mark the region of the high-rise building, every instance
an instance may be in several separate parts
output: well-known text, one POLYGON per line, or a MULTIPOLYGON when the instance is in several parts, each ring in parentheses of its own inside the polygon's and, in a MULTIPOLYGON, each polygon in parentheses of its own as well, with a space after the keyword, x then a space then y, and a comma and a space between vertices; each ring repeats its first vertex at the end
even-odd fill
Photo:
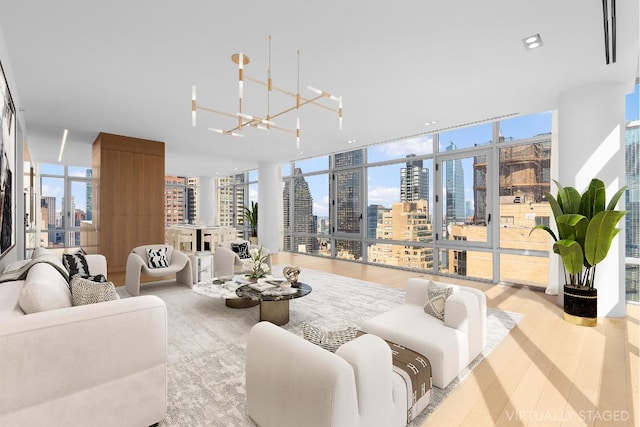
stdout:
POLYGON ((408 201, 429 200, 429 173, 428 169, 423 167, 423 162, 421 159, 417 160, 410 160, 411 157, 416 157, 412 154, 407 156, 406 168, 401 168, 400 197, 400 201, 408 201))
MULTIPOLYGON (((625 131, 625 147, 627 180, 627 189, 625 193, 625 207, 629 212, 625 218, 625 247, 626 257, 636 258, 640 258, 640 120, 635 120, 628 124, 625 131)), ((627 300, 634 301, 640 301, 640 266, 636 265, 626 265, 625 269, 626 293, 627 300)))
MULTIPOLYGON (((336 187, 336 196, 335 200, 336 212, 335 225, 337 233, 355 234, 359 237, 362 218, 361 197, 361 170, 345 171, 334 172, 336 187)), ((345 240, 336 240, 336 250, 339 257, 358 260, 362 259, 362 246, 360 242, 356 242, 345 240)), ((334 154, 334 167, 338 168, 361 165, 363 160, 363 149, 358 149, 347 152, 334 154)))
MULTIPOLYGON (((465 195, 464 172, 462 162, 459 158, 454 160, 448 160, 444 162, 445 174, 446 212, 446 217, 444 223, 445 226, 452 223, 462 223, 466 221, 465 208, 465 195)), ((446 147, 446 151, 452 151, 456 149, 455 143, 452 142, 446 147)))
MULTIPOLYGON (((376 238, 382 240, 400 240, 414 242, 429 242, 432 238, 432 225, 429 219, 428 200, 420 200, 413 202, 404 201, 392 204, 391 209, 380 209, 381 220, 377 223, 376 238)), ((368 253, 368 261, 384 265, 423 270, 430 270, 433 266, 433 248, 409 245, 401 245, 389 243, 377 243, 369 246, 368 253)))
POLYGON ((378 226, 382 221, 382 216, 384 211, 390 211, 382 205, 376 204, 372 204, 367 207, 367 237, 372 238, 377 238, 377 230, 378 226))
POLYGON ((640 257, 640 119, 629 123, 626 128, 625 133, 626 177, 627 184, 627 189, 625 193, 625 203, 626 209, 630 212, 625 216, 626 250, 626 256, 636 258, 640 257))
MULTIPOLYGON (((92 221, 92 179, 86 185, 86 221, 92 221)), ((92 178, 92 169, 86 169, 86 178, 92 178)))
POLYGON ((47 237, 47 242, 41 242, 47 246, 51 246, 55 244, 57 239, 57 233, 54 231, 50 231, 56 229, 56 197, 52 196, 41 196, 41 217, 43 222, 42 229, 50 230, 47 237))
POLYGON ((198 213, 199 194, 198 189, 198 184, 199 182, 197 177, 187 177, 187 218, 190 223, 198 223, 200 220, 198 213))
MULTIPOLYGON (((317 225, 313 213, 313 199, 308 184, 303 176, 300 168, 295 168, 294 174, 291 180, 286 180, 283 191, 283 223, 285 229, 290 228, 292 223, 291 218, 293 218, 293 227, 290 232, 295 233, 315 234, 317 225), (293 182, 293 189, 291 189, 291 182, 293 182)), ((319 244, 316 238, 308 236, 294 236, 294 240, 292 243, 287 235, 285 236, 284 247, 293 251, 306 252, 310 252, 318 250, 319 244)))
POLYGON ((185 196, 186 180, 184 177, 172 176, 165 176, 165 224, 184 224, 187 219, 185 209, 185 196))

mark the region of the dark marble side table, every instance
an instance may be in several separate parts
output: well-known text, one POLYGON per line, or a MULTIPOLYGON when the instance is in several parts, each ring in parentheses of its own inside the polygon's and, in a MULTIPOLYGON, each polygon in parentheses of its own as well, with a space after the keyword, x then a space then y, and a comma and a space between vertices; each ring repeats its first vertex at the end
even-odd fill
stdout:
POLYGON ((260 321, 268 321, 280 326, 289 322, 289 300, 303 297, 311 293, 312 289, 308 284, 297 282, 298 288, 291 288, 291 294, 285 291, 281 294, 276 292, 266 294, 255 289, 248 285, 240 286, 236 291, 236 295, 241 298, 259 302, 260 306, 260 321))

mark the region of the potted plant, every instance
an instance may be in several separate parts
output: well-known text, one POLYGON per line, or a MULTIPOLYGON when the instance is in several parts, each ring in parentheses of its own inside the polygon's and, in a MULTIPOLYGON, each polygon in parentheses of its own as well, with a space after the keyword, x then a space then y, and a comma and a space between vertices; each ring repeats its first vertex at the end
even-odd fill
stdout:
POLYGON ((250 227, 250 240, 253 245, 257 244, 257 238, 258 216, 258 203, 254 201, 251 201, 250 207, 244 205, 244 216, 250 227))
POLYGON ((533 227, 530 233, 537 229, 542 229, 548 232, 554 240, 553 251, 561 257, 565 276, 564 295, 564 320, 580 325, 591 326, 597 325, 597 290, 594 286, 596 267, 607 255, 613 239, 621 230, 615 227, 628 211, 620 211, 614 210, 620 198, 624 193, 626 186, 617 191, 611 200, 606 204, 605 186, 601 180, 593 178, 582 196, 574 187, 563 187, 554 180, 558 190, 556 199, 549 192, 544 193, 550 204, 558 232, 557 236, 548 226, 540 225, 533 227))

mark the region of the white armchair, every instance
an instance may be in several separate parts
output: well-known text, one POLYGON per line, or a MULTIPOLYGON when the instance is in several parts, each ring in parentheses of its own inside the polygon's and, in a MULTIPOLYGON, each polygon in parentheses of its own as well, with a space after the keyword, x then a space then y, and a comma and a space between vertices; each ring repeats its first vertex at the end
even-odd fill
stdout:
POLYGON ((141 246, 134 248, 127 258, 125 285, 128 293, 133 296, 139 295, 140 291, 140 277, 141 273, 151 277, 162 277, 167 275, 176 274, 176 279, 179 283, 183 283, 192 286, 192 268, 190 258, 185 254, 176 250, 171 246, 163 244, 155 244, 141 246), (169 267, 155 268, 149 268, 147 258, 146 249, 159 249, 161 248, 167 248, 167 259, 169 263, 169 267))
POLYGON ((341 346, 334 354, 268 322, 260 322, 251 329, 248 340, 246 359, 246 396, 249 417, 262 427, 357 427, 385 427, 404 426, 407 422, 407 389, 401 377, 393 372, 391 349, 382 339, 372 335, 363 335, 341 346))
MULTIPOLYGON (((260 248, 260 245, 250 245, 248 241, 240 240, 234 241, 223 241, 216 249, 214 255, 214 274, 218 276, 232 276, 235 274, 241 274, 244 272, 243 267, 243 260, 231 248, 232 243, 245 243, 249 244, 249 249, 256 249, 260 248)), ((266 262, 271 270, 271 258, 270 254, 267 258, 266 262)))

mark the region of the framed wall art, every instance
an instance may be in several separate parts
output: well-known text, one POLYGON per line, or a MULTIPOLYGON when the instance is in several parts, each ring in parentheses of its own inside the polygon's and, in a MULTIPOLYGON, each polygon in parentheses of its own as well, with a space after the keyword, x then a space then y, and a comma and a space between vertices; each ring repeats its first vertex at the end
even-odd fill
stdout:
POLYGON ((16 234, 15 225, 15 208, 16 204, 15 185, 16 157, 16 114, 15 109, 2 64, 0 63, 0 111, 0 224, 0 259, 15 245, 16 234))

